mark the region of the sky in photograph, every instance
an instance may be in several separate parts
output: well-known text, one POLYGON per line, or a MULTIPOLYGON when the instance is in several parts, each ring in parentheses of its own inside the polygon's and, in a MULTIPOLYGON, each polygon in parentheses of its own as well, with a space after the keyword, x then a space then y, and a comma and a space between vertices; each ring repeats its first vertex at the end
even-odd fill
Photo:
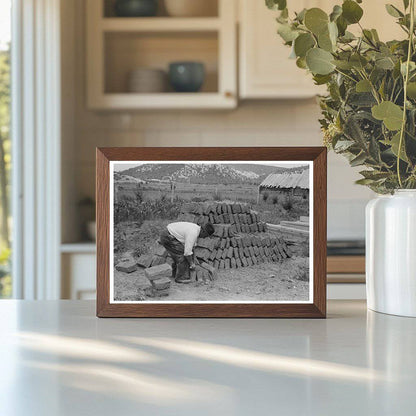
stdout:
POLYGON ((11 0, 0 0, 0 49, 6 49, 8 42, 10 42, 11 34, 11 15, 10 11, 11 7, 11 0))
MULTIPOLYGON (((114 166, 114 171, 118 172, 122 171, 139 166, 143 165, 145 163, 130 162, 126 162, 128 163, 114 163, 113 168, 114 166)), ((255 164, 260 165, 272 166, 288 168, 294 168, 304 166, 309 164, 307 163, 281 163, 275 162, 277 163, 255 163, 255 164)), ((253 162, 243 161, 239 161, 238 164, 254 164, 253 162)), ((223 162, 226 164, 230 164, 230 162, 223 162)), ((166 162, 169 163, 175 163, 173 162, 166 162)), ((161 163, 159 162, 154 162, 157 163, 161 163)), ((178 162, 181 163, 185 163, 183 162, 178 162)))

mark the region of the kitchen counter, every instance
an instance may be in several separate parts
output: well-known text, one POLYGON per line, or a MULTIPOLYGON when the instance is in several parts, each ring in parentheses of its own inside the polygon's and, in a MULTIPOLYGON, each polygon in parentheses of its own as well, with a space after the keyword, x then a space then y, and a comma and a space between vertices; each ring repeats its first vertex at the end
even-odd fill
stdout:
POLYGON ((416 319, 396 317, 367 311, 363 301, 329 301, 327 320, 203 319, 95 319, 95 303, 88 301, 0 301, 0 415, 4 416, 131 415, 283 415, 367 415, 415 415, 416 404, 414 388, 416 382, 416 319))

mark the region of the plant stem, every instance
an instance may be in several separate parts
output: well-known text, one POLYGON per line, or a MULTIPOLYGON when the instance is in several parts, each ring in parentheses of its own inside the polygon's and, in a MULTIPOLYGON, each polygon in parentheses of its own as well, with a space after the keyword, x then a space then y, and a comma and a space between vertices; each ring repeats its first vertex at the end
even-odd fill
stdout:
POLYGON ((357 83, 357 80, 347 74, 343 72, 337 68, 335 68, 335 71, 343 75, 351 80, 356 83, 357 83))
POLYGON ((360 71, 360 75, 366 80, 369 82, 371 88, 372 94, 378 105, 380 102, 377 91, 374 86, 370 79, 365 71, 365 70, 362 66, 362 70, 360 71))
POLYGON ((403 111, 402 124, 400 132, 400 137, 398 150, 397 163, 397 172, 398 180, 400 188, 403 188, 400 170, 400 158, 402 153, 402 149, 406 124, 407 93, 407 86, 409 78, 409 70, 413 47, 414 25, 414 6, 415 0, 410 0, 410 25, 408 46, 408 50, 406 64, 406 69, 404 79, 404 88, 403 86, 404 94, 404 107, 403 111))

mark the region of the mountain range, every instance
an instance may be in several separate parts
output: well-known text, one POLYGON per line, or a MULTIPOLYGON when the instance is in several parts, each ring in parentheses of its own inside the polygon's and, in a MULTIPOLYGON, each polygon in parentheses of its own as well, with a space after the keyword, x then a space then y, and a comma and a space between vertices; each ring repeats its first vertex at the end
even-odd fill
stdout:
POLYGON ((258 184, 271 173, 280 173, 294 171, 300 168, 285 168, 265 165, 240 163, 242 164, 210 164, 188 163, 184 164, 158 163, 156 164, 144 164, 115 173, 115 181, 120 180, 122 176, 125 181, 129 176, 134 181, 140 180, 144 181, 155 180, 171 179, 178 182, 183 182, 207 184, 223 183, 230 184, 258 184))

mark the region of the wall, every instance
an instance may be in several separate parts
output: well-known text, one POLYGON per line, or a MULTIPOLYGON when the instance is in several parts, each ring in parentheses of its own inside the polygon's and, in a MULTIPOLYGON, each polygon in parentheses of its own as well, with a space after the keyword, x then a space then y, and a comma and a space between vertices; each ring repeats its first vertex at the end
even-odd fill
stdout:
MULTIPOLYGON (((67 124, 74 137, 74 141, 65 145, 63 180, 67 186, 63 191, 64 205, 68 208, 71 204, 76 211, 77 201, 86 196, 94 197, 95 187, 95 146, 314 146, 321 145, 321 135, 318 122, 319 108, 314 99, 306 100, 262 101, 242 102, 235 111, 154 111, 120 112, 96 112, 88 111, 85 106, 85 41, 84 0, 74 0, 75 19, 68 19, 65 28, 73 36, 65 36, 67 43, 65 47, 66 59, 74 65, 74 78, 67 74, 68 79, 62 79, 71 92, 71 81, 74 85, 74 112, 67 124)), ((357 171, 350 168, 343 158, 330 153, 328 171, 328 194, 329 200, 328 211, 329 237, 358 237, 364 235, 364 205, 372 193, 365 188, 354 185, 354 180, 358 178, 357 171)), ((64 218, 65 225, 64 240, 75 239, 73 232, 74 227, 64 218)), ((183 152, 186 159, 186 147, 183 152)))

